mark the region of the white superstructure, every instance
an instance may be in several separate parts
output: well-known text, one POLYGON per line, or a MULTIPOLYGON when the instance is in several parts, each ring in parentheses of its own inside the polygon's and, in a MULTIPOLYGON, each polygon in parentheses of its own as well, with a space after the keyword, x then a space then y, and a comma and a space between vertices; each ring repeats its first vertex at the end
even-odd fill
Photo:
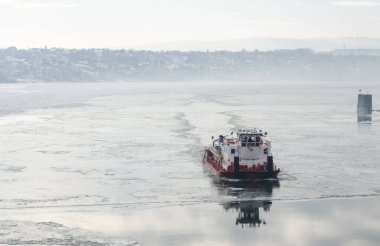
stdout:
POLYGON ((233 163, 235 157, 239 157, 240 166, 245 166, 248 168, 255 168, 261 165, 266 164, 268 156, 272 156, 271 147, 271 143, 266 139, 266 135, 262 130, 254 129, 241 129, 236 133, 231 133, 231 135, 225 136, 220 135, 218 139, 214 141, 214 147, 215 151, 219 154, 222 164, 223 168, 226 168, 233 163))

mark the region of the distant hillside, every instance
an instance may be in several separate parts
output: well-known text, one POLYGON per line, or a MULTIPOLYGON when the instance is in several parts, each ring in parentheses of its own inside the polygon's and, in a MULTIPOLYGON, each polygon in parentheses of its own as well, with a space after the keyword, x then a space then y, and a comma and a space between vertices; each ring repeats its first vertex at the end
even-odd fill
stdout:
POLYGON ((52 49, 41 49, 19 50, 15 48, 0 49, 0 82, 6 83, 17 82, 54 82, 67 81, 74 82, 97 81, 184 81, 207 80, 232 81, 282 81, 286 80, 293 81, 380 81, 380 50, 339 50, 328 52, 315 52, 305 49, 265 51, 249 51, 229 52, 225 51, 213 52, 185 52, 173 51, 163 52, 124 50, 90 49, 82 50, 52 49))
POLYGON ((339 49, 380 49, 380 38, 369 38, 347 37, 341 38, 325 38, 303 39, 277 38, 255 38, 235 39, 216 41, 186 41, 170 42, 131 47, 136 49, 159 50, 169 50, 192 51, 190 50, 205 51, 207 50, 212 51, 218 50, 239 51, 244 49, 249 51, 260 50, 266 51, 280 49, 311 49, 317 51, 329 51, 339 49))

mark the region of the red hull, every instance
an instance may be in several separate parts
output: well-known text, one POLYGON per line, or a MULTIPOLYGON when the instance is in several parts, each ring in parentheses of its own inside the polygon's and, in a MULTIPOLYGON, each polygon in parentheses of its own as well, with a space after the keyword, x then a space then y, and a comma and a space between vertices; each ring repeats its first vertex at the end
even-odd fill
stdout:
MULTIPOLYGON (((277 176, 280 171, 279 169, 275 169, 273 172, 269 172, 265 170, 246 170, 242 169, 244 170, 239 170, 239 179, 265 179, 272 178, 277 179, 277 176)), ((210 167, 214 174, 220 177, 226 178, 233 179, 235 178, 235 174, 233 168, 226 170, 217 162, 205 154, 204 156, 203 163, 210 167)))

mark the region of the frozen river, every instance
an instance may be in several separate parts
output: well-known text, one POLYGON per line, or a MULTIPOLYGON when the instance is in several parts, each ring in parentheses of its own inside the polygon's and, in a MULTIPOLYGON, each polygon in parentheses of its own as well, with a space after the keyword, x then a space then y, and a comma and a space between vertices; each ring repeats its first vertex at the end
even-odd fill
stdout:
POLYGON ((205 83, 98 83, 0 84, 0 216, 0 244, 123 244, 141 241, 131 234, 123 233, 123 237, 106 235, 104 225, 109 225, 117 231, 123 224, 113 211, 132 213, 144 210, 154 211, 170 207, 215 204, 226 204, 232 201, 250 200, 279 202, 339 198, 380 197, 380 113, 374 114, 372 124, 357 124, 356 119, 356 95, 359 88, 371 91, 374 95, 374 108, 380 109, 380 84, 286 83, 205 83), (201 163, 203 149, 212 142, 210 137, 228 133, 241 127, 259 127, 265 130, 272 141, 275 164, 282 169, 278 183, 263 184, 247 187, 236 184, 228 185, 218 182, 201 163), (80 211, 90 216, 81 222, 80 215, 72 215, 73 211, 80 211), (96 226, 99 221, 104 221, 103 226, 96 226))

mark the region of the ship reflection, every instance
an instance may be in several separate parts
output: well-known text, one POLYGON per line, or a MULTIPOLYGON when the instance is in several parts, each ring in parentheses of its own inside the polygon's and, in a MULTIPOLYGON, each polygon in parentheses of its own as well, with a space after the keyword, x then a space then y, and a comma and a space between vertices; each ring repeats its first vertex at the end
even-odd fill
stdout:
POLYGON ((221 204, 227 212, 235 212, 236 216, 235 225, 243 227, 250 227, 254 228, 259 227, 262 225, 266 225, 266 221, 260 216, 260 212, 269 212, 272 205, 271 197, 274 189, 278 189, 280 185, 278 181, 265 181, 257 182, 239 181, 241 182, 214 179, 213 183, 221 196, 234 197, 233 201, 226 202, 221 204))
POLYGON ((269 212, 272 202, 268 201, 252 200, 254 201, 235 201, 229 202, 222 204, 223 208, 227 211, 233 210, 237 212, 237 217, 235 223, 237 226, 246 227, 244 226, 255 227, 259 227, 266 224, 266 221, 260 217, 260 207, 264 212, 269 212))
POLYGON ((279 180, 263 181, 235 181, 216 179, 216 178, 212 180, 213 186, 217 189, 220 196, 231 196, 235 197, 239 200, 249 200, 266 199, 270 199, 272 195, 274 189, 278 189, 280 186, 279 180))

